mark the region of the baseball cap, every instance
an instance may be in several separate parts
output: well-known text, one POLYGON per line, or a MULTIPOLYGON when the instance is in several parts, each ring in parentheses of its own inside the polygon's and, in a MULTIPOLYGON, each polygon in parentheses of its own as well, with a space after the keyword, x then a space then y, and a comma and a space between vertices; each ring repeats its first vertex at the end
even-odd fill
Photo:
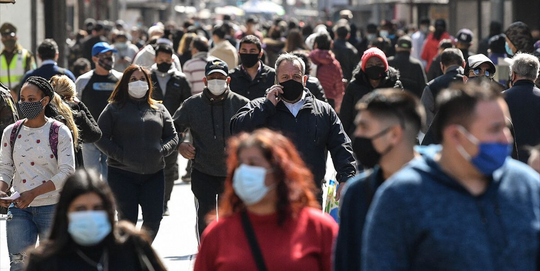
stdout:
POLYGON ((12 35, 10 36, 15 36, 17 31, 17 28, 12 24, 7 22, 3 24, 2 25, 0 28, 0 34, 3 36, 12 35))
POLYGON ((399 48, 406 49, 410 50, 412 47, 412 42, 411 38, 405 35, 405 36, 400 37, 397 42, 398 49, 399 48))
POLYGON ((468 61, 468 63, 470 67, 470 69, 474 69, 478 68, 481 64, 485 63, 489 64, 490 67, 489 72, 493 74, 496 70, 495 66, 491 60, 486 56, 483 54, 477 54, 475 55, 469 56, 468 61))
POLYGON ((92 49, 92 56, 96 56, 97 54, 104 53, 111 51, 113 52, 117 52, 118 51, 111 46, 111 45, 106 42, 99 42, 95 44, 92 49))
POLYGON ((226 76, 228 76, 228 68, 227 64, 223 61, 219 59, 215 59, 207 62, 205 69, 205 76, 207 76, 213 73, 218 72, 226 76))
POLYGON ((473 34, 471 30, 467 29, 462 29, 457 33, 457 37, 455 41, 464 43, 469 44, 471 43, 473 38, 473 34))

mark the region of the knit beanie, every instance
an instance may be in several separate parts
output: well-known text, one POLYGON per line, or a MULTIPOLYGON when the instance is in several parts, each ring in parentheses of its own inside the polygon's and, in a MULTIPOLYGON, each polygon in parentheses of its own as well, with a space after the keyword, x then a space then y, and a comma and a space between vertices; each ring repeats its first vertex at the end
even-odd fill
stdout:
POLYGON ((388 71, 388 62, 385 53, 379 49, 375 47, 372 47, 365 51, 361 59, 362 65, 361 63, 361 68, 365 73, 365 67, 368 60, 372 57, 377 57, 381 59, 384 62, 385 66, 385 72, 388 71))

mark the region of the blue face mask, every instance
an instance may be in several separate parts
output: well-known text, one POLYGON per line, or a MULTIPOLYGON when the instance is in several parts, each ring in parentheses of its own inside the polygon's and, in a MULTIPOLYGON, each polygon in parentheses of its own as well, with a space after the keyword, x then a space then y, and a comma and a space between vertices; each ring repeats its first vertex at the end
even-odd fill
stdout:
POLYGON ((513 52, 509 46, 509 45, 506 41, 505 43, 505 48, 506 52, 509 57, 513 56, 514 54, 513 52))
POLYGON ((111 225, 107 213, 104 211, 81 211, 77 212, 72 212, 68 214, 69 219, 68 232, 76 243, 83 246, 91 246, 96 245, 102 241, 111 231, 111 225))
POLYGON ((250 166, 245 164, 241 164, 235 171, 233 178, 233 188, 238 197, 243 201, 245 205, 252 205, 261 201, 271 188, 265 185, 265 180, 267 172, 266 168, 255 166, 250 166))
POLYGON ((477 168, 483 175, 487 176, 491 176, 495 170, 501 168, 504 164, 511 151, 511 145, 507 143, 499 143, 495 142, 491 143, 485 143, 481 142, 463 127, 461 125, 460 130, 466 135, 469 140, 479 148, 478 154, 474 157, 467 153, 464 148, 460 145, 457 150, 467 160, 477 168))

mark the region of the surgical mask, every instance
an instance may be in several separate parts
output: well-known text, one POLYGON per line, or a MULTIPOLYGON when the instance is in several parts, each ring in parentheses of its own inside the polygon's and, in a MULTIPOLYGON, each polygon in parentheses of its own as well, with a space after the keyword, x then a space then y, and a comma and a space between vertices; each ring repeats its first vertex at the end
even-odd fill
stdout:
POLYGON ((15 48, 16 44, 16 40, 12 39, 8 39, 4 41, 3 40, 4 47, 9 51, 13 50, 15 48))
POLYGON ((172 65, 172 63, 163 62, 155 65, 157 65, 157 67, 158 71, 163 73, 167 73, 171 67, 172 65))
POLYGON ((99 57, 98 64, 104 69, 108 71, 109 71, 113 68, 114 64, 114 59, 111 55, 111 57, 103 56, 105 57, 99 57))
POLYGON ((463 127, 459 126, 460 131, 464 133, 468 139, 470 141, 477 146, 479 150, 477 155, 473 157, 468 153, 465 150, 460 144, 457 148, 458 152, 468 161, 479 171, 486 176, 491 176, 495 170, 501 168, 504 164, 511 151, 511 145, 507 143, 489 142, 481 142, 463 127))
POLYGON ((506 41, 505 43, 505 48, 506 52, 509 57, 513 56, 514 54, 511 48, 510 48, 508 43, 506 41))
POLYGON ((370 138, 366 137, 355 137, 353 144, 353 151, 361 165, 368 168, 372 168, 380 162, 380 158, 392 150, 392 146, 388 146, 386 150, 380 153, 374 148, 373 141, 374 140, 384 135, 389 131, 391 127, 387 128, 370 138))
POLYGON ((367 34, 366 39, 367 37, 368 42, 369 41, 373 40, 377 38, 377 35, 375 34, 367 34))
POLYGON ((242 60, 242 65, 247 68, 249 68, 253 67, 258 63, 259 59, 259 54, 240 54, 241 62, 242 60))
POLYGON ((383 67, 377 66, 373 66, 365 69, 365 72, 368 78, 373 80, 377 80, 382 78, 385 74, 385 68, 383 67))
POLYGON ((304 89, 304 88, 303 84, 293 79, 290 79, 290 80, 280 83, 279 84, 284 87, 283 88, 283 92, 282 97, 287 101, 294 101, 299 98, 302 93, 304 89))
POLYGON ((44 108, 44 107, 41 103, 41 102, 44 98, 36 102, 23 102, 19 101, 19 106, 24 117, 28 119, 29 120, 35 119, 41 112, 44 108))
POLYGON ((242 201, 247 205, 252 205, 261 201, 271 188, 265 185, 265 179, 267 172, 266 168, 255 166, 250 166, 245 164, 241 164, 235 171, 233 178, 233 188, 235 192, 242 201))
POLYGON ((128 85, 128 92, 131 97, 138 99, 143 98, 146 94, 149 88, 147 82, 145 81, 137 80, 139 81, 130 82, 128 85))
POLYGON ((80 211, 78 212, 72 212, 68 214, 69 219, 68 232, 76 243, 83 246, 91 246, 96 245, 102 241, 107 235, 109 235, 112 229, 107 213, 104 211, 80 211))
POLYGON ((387 36, 388 38, 389 32, 385 30, 381 30, 379 33, 381 37, 386 38, 387 36))
POLYGON ((128 46, 126 42, 119 42, 115 43, 115 48, 119 50, 123 50, 127 48, 128 46))
POLYGON ((227 84, 226 80, 218 79, 211 79, 213 80, 208 80, 208 88, 211 93, 216 96, 218 96, 224 93, 227 88, 227 84))

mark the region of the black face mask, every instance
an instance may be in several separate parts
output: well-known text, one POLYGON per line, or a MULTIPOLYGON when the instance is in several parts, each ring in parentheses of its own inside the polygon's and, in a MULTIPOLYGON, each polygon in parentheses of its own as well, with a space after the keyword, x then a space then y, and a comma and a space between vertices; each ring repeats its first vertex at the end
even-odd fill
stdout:
POLYGON ((258 63, 259 59, 259 54, 240 54, 241 62, 242 60, 242 65, 247 68, 249 68, 253 67, 258 63))
POLYGON ((161 73, 165 73, 168 72, 172 65, 172 63, 163 62, 158 64, 157 65, 158 71, 163 72, 161 73))
POLYGON ((381 79, 386 73, 385 74, 385 69, 384 67, 376 66, 371 66, 373 67, 366 68, 365 71, 366 74, 369 79, 376 80, 381 79))
POLYGON ((303 84, 292 79, 289 80, 278 84, 284 87, 283 88, 283 92, 282 96, 285 101, 294 101, 299 98, 302 93, 304 89, 304 88, 303 84))
POLYGON ((355 137, 353 144, 353 151, 361 165, 368 168, 372 168, 379 163, 381 157, 389 152, 393 148, 390 145, 384 152, 380 153, 374 148, 373 144, 373 140, 384 135, 389 131, 391 127, 390 127, 370 138, 364 137, 355 137))
POLYGON ((110 70, 113 68, 114 61, 113 57, 100 57, 98 61, 99 66, 100 66, 104 69, 109 71, 110 70))

